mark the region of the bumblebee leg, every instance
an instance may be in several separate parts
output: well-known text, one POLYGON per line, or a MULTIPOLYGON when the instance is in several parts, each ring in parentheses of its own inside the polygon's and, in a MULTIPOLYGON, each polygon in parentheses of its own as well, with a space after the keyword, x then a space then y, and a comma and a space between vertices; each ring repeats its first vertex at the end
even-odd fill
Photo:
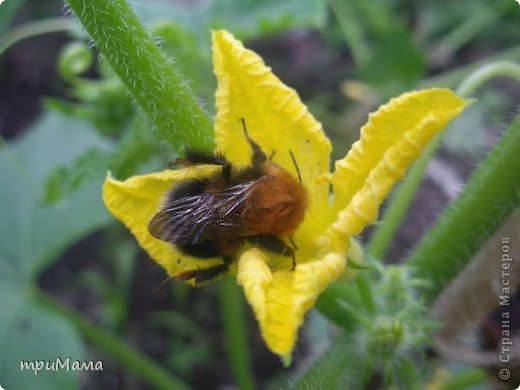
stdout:
POLYGON ((201 269, 196 272, 195 279, 195 283, 199 285, 209 283, 219 278, 229 271, 229 266, 223 263, 206 269, 201 269))
POLYGON ((264 249, 276 254, 281 254, 289 257, 294 255, 294 250, 290 247, 282 240, 274 236, 270 235, 262 235, 258 236, 250 237, 250 241, 254 244, 264 249))
MULTIPOLYGON (((294 240, 293 235, 290 235, 289 238, 289 240, 295 251, 299 249, 294 240)), ((291 271, 294 271, 296 266, 295 256, 293 252, 292 259, 292 267, 291 271)))
POLYGON ((257 246, 264 249, 276 254, 284 255, 292 258, 292 270, 294 270, 296 265, 295 257, 295 253, 294 249, 288 246, 285 242, 274 236, 270 235, 264 235, 262 236, 257 236, 249 238, 252 243, 257 246))
POLYGON ((201 268, 194 270, 187 271, 177 275, 177 280, 186 280, 195 279, 195 283, 199 285, 204 285, 212 282, 218 279, 226 274, 229 270, 229 265, 233 261, 233 257, 224 257, 222 264, 218 264, 212 267, 206 268, 201 268))
POLYGON ((223 165, 222 170, 222 177, 226 185, 230 185, 231 181, 231 174, 232 168, 231 163, 227 162, 223 165))
POLYGON ((154 294, 159 294, 164 288, 167 284, 169 282, 176 277, 171 276, 167 276, 169 277, 164 280, 163 281, 159 286, 154 289, 154 294))
POLYGON ((191 166, 200 164, 215 165, 223 165, 230 164, 222 153, 215 151, 200 150, 192 149, 188 149, 185 153, 184 157, 177 159, 169 163, 170 168, 175 165, 191 166))
POLYGON ((290 235, 289 238, 289 242, 290 240, 291 244, 295 250, 298 250, 299 249, 294 240, 294 239, 293 235, 290 235))

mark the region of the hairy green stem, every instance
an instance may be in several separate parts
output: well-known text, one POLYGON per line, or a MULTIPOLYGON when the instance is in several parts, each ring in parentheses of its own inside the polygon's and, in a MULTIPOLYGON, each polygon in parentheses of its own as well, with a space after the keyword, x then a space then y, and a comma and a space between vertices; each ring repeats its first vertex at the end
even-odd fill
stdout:
POLYGON ((219 283, 220 308, 220 312, 225 331, 225 336, 226 350, 231 367, 236 383, 241 390, 251 390, 255 388, 253 376, 250 364, 250 354, 248 348, 247 328, 244 319, 244 312, 242 295, 234 280, 230 279, 226 279, 219 283))
POLYGON ((67 0, 69 5, 93 40, 96 46, 110 64, 141 108, 149 117, 162 138, 178 151, 188 144, 209 147, 213 144, 213 131, 210 119, 198 103, 191 89, 172 63, 165 57, 125 0, 67 0))
POLYGON ((74 29, 75 25, 70 19, 64 18, 49 18, 20 25, 7 32, 4 36, 0 38, 0 56, 13 45, 22 40, 32 37, 44 34, 57 32, 70 31, 74 29))
POLYGON ((38 291, 38 298, 45 306, 62 315, 88 340, 116 360, 129 371, 139 376, 145 380, 155 388, 160 389, 171 389, 186 390, 191 388, 178 379, 173 376, 153 361, 130 347, 127 342, 116 337, 105 330, 89 322, 79 314, 60 303, 43 291, 38 291))
POLYGON ((295 383, 291 383, 287 388, 296 390, 311 389, 333 390, 336 389, 361 389, 362 378, 361 377, 365 366, 367 350, 358 349, 359 340, 357 340, 351 335, 342 335, 335 340, 333 345, 309 367, 295 383))
POLYGON ((416 277, 431 280, 431 285, 424 289, 426 299, 433 300, 467 263, 482 245, 498 228, 520 202, 520 183, 518 171, 520 164, 520 114, 519 114, 472 176, 460 196, 451 204, 424 238, 416 247, 407 259, 409 265, 413 267, 416 277))
MULTIPOLYGON (((421 156, 413 165, 404 181, 397 189, 393 195, 391 203, 387 209, 383 220, 376 229, 367 247, 367 253, 377 258, 382 258, 391 242, 414 196, 421 181, 428 163, 436 152, 442 140, 445 131, 441 131, 428 145, 424 150, 421 156)), ((492 78, 499 77, 510 77, 516 80, 520 83, 520 66, 511 62, 501 61, 497 61, 483 66, 472 73, 464 80, 456 91, 459 96, 466 98, 470 97, 483 84, 492 78)))

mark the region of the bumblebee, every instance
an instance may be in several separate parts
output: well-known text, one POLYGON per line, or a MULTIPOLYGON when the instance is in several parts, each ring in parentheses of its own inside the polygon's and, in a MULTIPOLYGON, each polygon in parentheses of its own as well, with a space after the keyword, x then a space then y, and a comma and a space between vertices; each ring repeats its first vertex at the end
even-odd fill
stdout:
POLYGON ((214 173, 206 177, 194 178, 178 183, 166 192, 161 210, 152 217, 148 225, 149 233, 156 238, 171 244, 183 254, 201 259, 222 258, 222 263, 211 267, 188 270, 176 276, 178 280, 194 280, 197 285, 213 281, 228 272, 230 264, 235 261, 242 245, 246 242, 275 254, 292 257, 294 270, 296 245, 292 239, 292 234, 303 220, 307 204, 306 190, 301 183, 301 177, 292 152, 289 152, 296 168, 298 180, 288 172, 272 161, 274 151, 269 158, 247 133, 244 119, 241 120, 245 136, 252 150, 250 164, 240 168, 232 164, 223 153, 192 149, 186 152, 183 158, 176 159, 173 164, 187 166, 206 164, 221 167, 214 173), (293 247, 287 244, 288 239, 293 247))

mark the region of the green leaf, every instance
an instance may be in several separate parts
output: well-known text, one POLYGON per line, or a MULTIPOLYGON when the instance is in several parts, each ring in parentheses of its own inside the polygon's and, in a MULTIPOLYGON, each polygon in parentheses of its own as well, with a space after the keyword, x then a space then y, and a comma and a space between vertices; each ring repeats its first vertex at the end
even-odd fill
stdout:
POLYGON ((485 370, 481 368, 475 367, 465 367, 461 368, 457 366, 458 370, 449 374, 447 378, 443 380, 439 386, 441 390, 458 390, 467 389, 469 390, 477 388, 485 388, 487 383, 488 377, 485 370))
POLYGON ((315 307, 326 317, 331 321, 345 329, 351 332, 359 323, 358 312, 357 308, 364 309, 362 300, 359 294, 359 291, 354 283, 341 281, 332 284, 319 296, 315 307))
POLYGON ((214 0, 210 4, 207 10, 209 28, 225 28, 230 30, 244 38, 256 36, 275 32, 293 27, 298 27, 307 26, 318 27, 322 26, 325 20, 326 11, 325 2, 312 0, 294 0, 284 1, 270 0, 266 1, 262 0, 250 0, 238 2, 233 0, 214 0))
POLYGON ((57 113, 46 113, 19 139, 8 145, 3 145, 0 149, 0 181, 1 185, 0 200, 4 208, 0 220, 0 278, 23 282, 35 277, 37 273, 50 264, 64 250, 79 238, 109 222, 110 218, 101 200, 101 182, 92 182, 80 189, 69 198, 52 205, 44 205, 42 199, 46 177, 55 167, 70 164, 76 157, 90 148, 108 149, 110 146, 100 140, 89 127, 73 118, 69 118, 57 113))
POLYGON ((186 5, 174 2, 167 2, 159 0, 151 0, 144 3, 137 3, 133 5, 136 12, 145 22, 150 22, 165 18, 165 15, 174 15, 174 21, 199 37, 202 44, 208 41, 208 31, 213 28, 224 28, 245 39, 275 32, 294 27, 320 27, 324 24, 326 17, 326 7, 325 2, 316 0, 289 0, 281 2, 276 0, 248 0, 239 2, 232 0, 210 0, 194 4, 186 5))
MULTIPOLYGON (((152 156, 160 156, 160 143, 156 136, 148 130, 150 126, 150 122, 138 114, 134 119, 130 127, 126 127, 122 135, 112 150, 105 148, 101 150, 97 147, 91 148, 79 155, 70 164, 57 166, 48 174, 43 197, 44 202, 52 203, 69 197, 82 186, 93 181, 101 182, 106 176, 107 170, 112 172, 116 177, 125 178, 137 173, 144 163, 150 160, 152 156)), ((145 172, 150 170, 147 165, 145 172)), ((165 157, 172 159, 171 155, 165 157)), ((164 161, 163 167, 167 166, 164 161)))
POLYGON ((347 267, 357 270, 368 270, 372 268, 373 267, 363 265, 356 262, 350 258, 349 258, 347 262, 347 267))
POLYGON ((45 188, 45 193, 43 198, 44 202, 49 203, 64 199, 70 196, 85 183, 100 178, 102 174, 106 172, 108 164, 108 156, 104 153, 97 149, 89 149, 68 166, 60 166, 55 168, 49 173, 45 188))
POLYGON ((360 74, 360 78, 370 84, 386 88, 386 93, 391 95, 413 85, 418 80, 422 77, 425 67, 425 61, 421 52, 416 46, 409 32, 403 29, 397 28, 379 37, 376 43, 371 56, 365 63, 361 65, 360 74))
POLYGON ((4 33, 8 28, 17 11, 25 2, 25 0, 8 0, 2 6, 0 14, 0 34, 4 33))
POLYGON ((161 44, 161 49, 169 56, 175 59, 175 63, 178 67, 181 73, 188 79, 191 86, 201 98, 205 101, 207 111, 214 111, 214 95, 216 88, 216 80, 213 74, 211 62, 211 53, 208 36, 201 39, 197 36, 195 32, 172 20, 160 20, 152 25, 151 31, 161 44))
POLYGON ((332 10, 336 17, 344 39, 349 47, 352 56, 356 64, 360 64, 366 60, 369 54, 369 49, 364 35, 365 31, 365 25, 364 20, 360 17, 360 13, 355 4, 351 1, 331 0, 327 0, 332 10))
POLYGON ((76 360, 85 361, 85 352, 80 338, 73 326, 63 318, 41 307, 30 291, 6 281, 0 281, 0 305, 2 312, 0 323, 0 342, 2 346, 2 352, 0 356, 0 384, 7 389, 75 389, 78 385, 78 371, 63 369, 56 371, 43 369, 36 374, 34 370, 21 370, 21 361, 42 361, 55 362, 58 357, 64 363, 68 357, 71 363, 76 360))

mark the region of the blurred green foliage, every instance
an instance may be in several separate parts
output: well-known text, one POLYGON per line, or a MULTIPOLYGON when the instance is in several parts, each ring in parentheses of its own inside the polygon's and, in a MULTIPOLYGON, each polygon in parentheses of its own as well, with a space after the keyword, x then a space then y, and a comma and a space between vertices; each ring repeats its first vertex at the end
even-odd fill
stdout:
POLYGON ((57 260, 62 252, 84 236, 110 222, 110 218, 99 196, 100 180, 90 181, 65 199, 50 205, 43 203, 46 176, 56 167, 72 162, 80 154, 89 148, 110 149, 109 145, 88 126, 75 118, 50 111, 41 117, 23 137, 0 149, 0 180, 2 184, 2 217, 0 221, 0 294, 2 313, 0 332, 4 353, 0 365, 2 384, 8 387, 72 388, 76 382, 77 372, 70 371, 61 376, 55 375, 50 371, 43 372, 37 377, 33 371, 20 371, 20 360, 55 360, 57 356, 85 359, 84 347, 74 327, 61 317, 40 306, 35 293, 35 284, 39 274, 57 260))

